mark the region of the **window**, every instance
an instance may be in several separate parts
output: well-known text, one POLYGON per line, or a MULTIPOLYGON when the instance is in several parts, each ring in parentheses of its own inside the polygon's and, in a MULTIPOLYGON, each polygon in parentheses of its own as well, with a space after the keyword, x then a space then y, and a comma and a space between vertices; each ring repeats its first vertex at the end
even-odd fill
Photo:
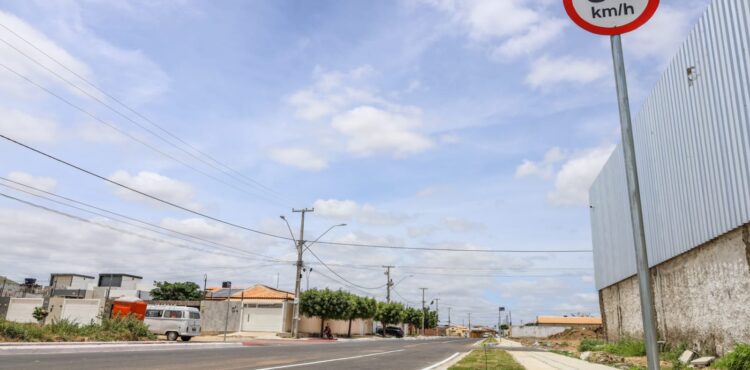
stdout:
POLYGON ((122 276, 120 275, 100 275, 99 282, 99 286, 102 287, 121 287, 122 285, 122 276))
POLYGON ((196 312, 189 312, 189 318, 192 319, 200 319, 200 313, 196 312))
POLYGON ((282 308, 283 306, 283 304, 279 303, 277 304, 258 304, 257 308, 282 308))
POLYGON ((164 317, 167 318, 175 318, 180 319, 178 318, 183 318, 183 311, 167 310, 166 309, 164 317))
POLYGON ((162 315, 163 311, 161 310, 155 310, 151 309, 153 310, 147 310, 145 314, 145 317, 148 318, 160 318, 162 315))

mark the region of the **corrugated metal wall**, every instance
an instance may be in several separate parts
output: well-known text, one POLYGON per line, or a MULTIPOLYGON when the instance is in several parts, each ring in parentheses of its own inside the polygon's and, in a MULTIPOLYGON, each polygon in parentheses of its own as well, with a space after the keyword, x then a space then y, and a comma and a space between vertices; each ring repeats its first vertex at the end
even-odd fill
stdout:
MULTIPOLYGON (((658 264, 685 252, 750 221, 750 0, 715 0, 693 30, 634 120, 634 131, 644 213, 644 219, 650 266, 658 264), (688 69, 694 67, 694 82, 689 81, 688 69)), ((598 290, 636 274, 632 231, 628 205, 622 149, 618 147, 590 190, 591 214, 596 282, 598 290)))

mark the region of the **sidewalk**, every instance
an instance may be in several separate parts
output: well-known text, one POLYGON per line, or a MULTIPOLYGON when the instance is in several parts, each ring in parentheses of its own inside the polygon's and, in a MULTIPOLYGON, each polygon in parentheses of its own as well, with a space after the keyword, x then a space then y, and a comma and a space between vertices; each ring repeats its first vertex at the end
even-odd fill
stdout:
POLYGON ((171 342, 144 341, 140 342, 56 342, 34 343, 4 343, 0 344, 0 357, 8 355, 49 354, 74 353, 111 352, 146 351, 161 350, 199 349, 240 347, 245 345, 241 342, 224 343, 218 342, 205 343, 171 342))
POLYGON ((499 343, 499 347, 511 354, 514 359, 528 370, 612 370, 612 367, 591 363, 581 360, 549 352, 541 351, 531 351, 524 347, 519 343, 505 339, 500 339, 499 343))

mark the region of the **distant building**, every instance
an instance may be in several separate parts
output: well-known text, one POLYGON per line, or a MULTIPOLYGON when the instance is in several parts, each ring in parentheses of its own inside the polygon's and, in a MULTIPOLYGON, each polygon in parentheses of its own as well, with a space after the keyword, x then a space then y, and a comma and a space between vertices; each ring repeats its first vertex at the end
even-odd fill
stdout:
POLYGON ((54 273, 50 275, 50 282, 49 289, 51 296, 65 297, 68 298, 86 298, 88 293, 89 298, 95 284, 95 277, 91 276, 73 273, 54 273))
POLYGON ((602 321, 601 317, 576 317, 554 316, 538 316, 536 322, 536 326, 552 326, 569 328, 582 327, 595 329, 602 326, 602 321))
POLYGON ((124 273, 100 273, 98 277, 98 281, 97 285, 94 289, 93 298, 102 298, 113 299, 125 296, 130 297, 136 297, 145 300, 151 300, 150 292, 154 287, 153 283, 143 282, 143 277, 124 273))
POLYGON ((21 293, 23 286, 15 281, 11 280, 4 276, 0 276, 0 297, 14 297, 21 293))

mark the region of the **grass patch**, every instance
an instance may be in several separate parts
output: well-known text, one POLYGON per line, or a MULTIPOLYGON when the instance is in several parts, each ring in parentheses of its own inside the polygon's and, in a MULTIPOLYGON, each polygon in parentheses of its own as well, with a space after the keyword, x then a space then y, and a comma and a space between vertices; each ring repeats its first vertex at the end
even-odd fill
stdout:
POLYGON ((579 343, 578 350, 579 352, 594 351, 600 351, 604 350, 605 342, 601 340, 593 339, 584 339, 579 343))
POLYGON ((490 337, 483 340, 482 344, 484 345, 498 343, 498 342, 494 337, 490 337))
POLYGON ((150 333, 147 326, 141 321, 133 317, 118 317, 111 319, 105 319, 99 324, 82 325, 65 320, 42 326, 34 323, 18 323, 0 320, 0 342, 57 342, 80 341, 134 341, 157 338, 150 333))
POLYGON ((713 367, 720 369, 731 370, 743 370, 750 369, 750 344, 738 344, 733 351, 728 353, 718 360, 713 367))
POLYGON ((449 370, 476 370, 485 369, 500 370, 525 370, 525 368, 516 362, 508 352, 496 349, 487 349, 485 358, 485 351, 483 350, 475 350, 455 365, 450 367, 449 370))
POLYGON ((552 353, 574 358, 578 358, 575 353, 565 350, 558 350, 554 349, 549 351, 552 353))
POLYGON ((603 345, 601 349, 602 351, 621 356, 626 357, 635 357, 646 356, 646 351, 645 344, 642 340, 632 339, 622 339, 620 341, 603 345))

